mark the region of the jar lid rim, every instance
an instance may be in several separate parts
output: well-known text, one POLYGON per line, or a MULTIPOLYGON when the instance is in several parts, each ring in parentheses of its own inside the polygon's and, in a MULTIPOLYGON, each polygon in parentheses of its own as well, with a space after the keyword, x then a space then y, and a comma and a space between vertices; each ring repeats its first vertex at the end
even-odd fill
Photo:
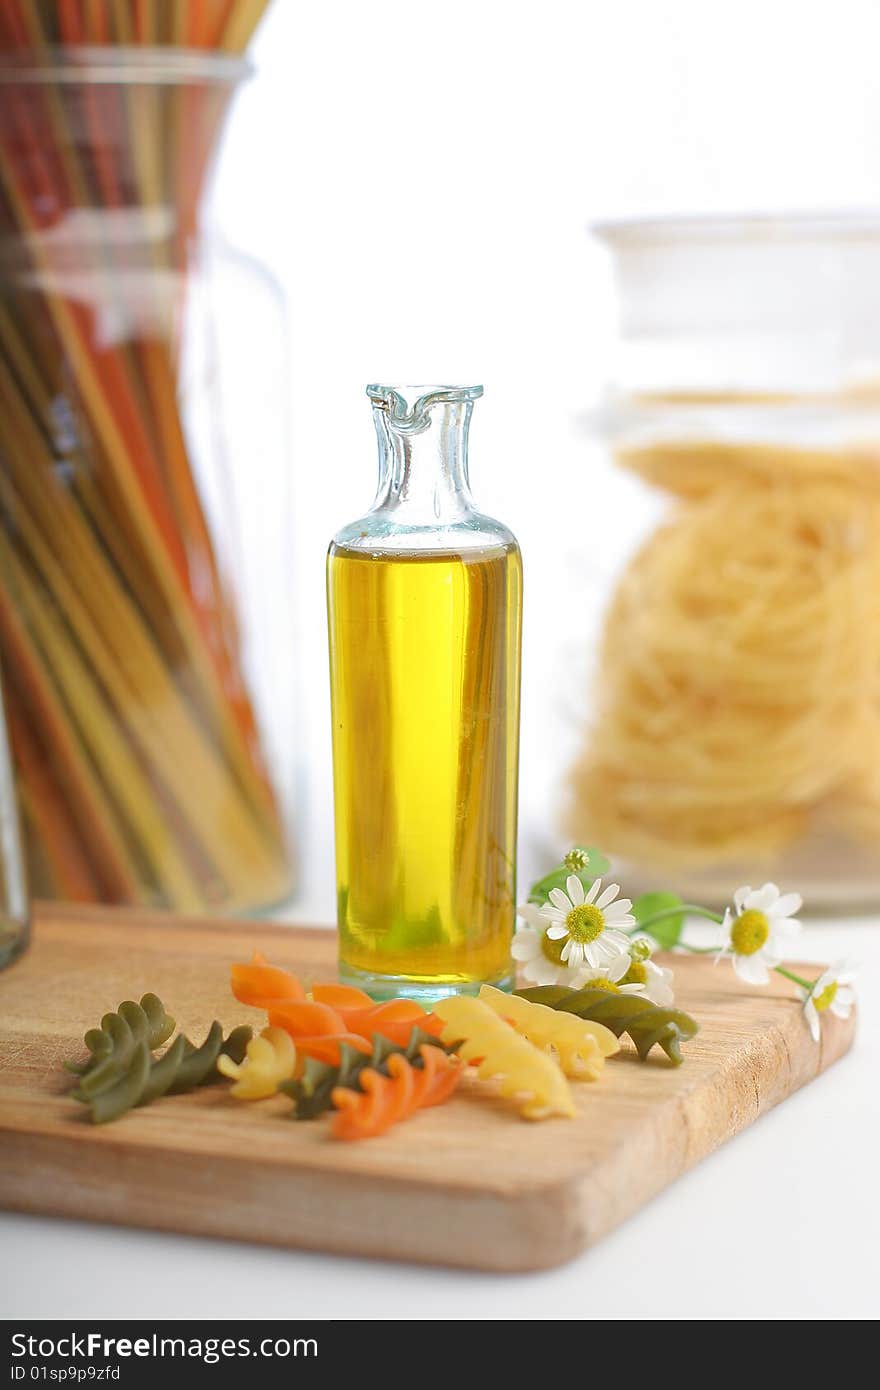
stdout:
POLYGON ((880 207, 821 210, 755 211, 634 217, 602 220, 589 224, 589 234, 614 248, 641 245, 759 240, 776 241, 862 239, 880 237, 880 207))
POLYGON ((126 45, 107 45, 101 46, 78 45, 23 51, 19 55, 5 54, 0 62, 0 85, 65 83, 138 84, 234 83, 252 75, 253 65, 250 59, 241 55, 174 46, 126 45))

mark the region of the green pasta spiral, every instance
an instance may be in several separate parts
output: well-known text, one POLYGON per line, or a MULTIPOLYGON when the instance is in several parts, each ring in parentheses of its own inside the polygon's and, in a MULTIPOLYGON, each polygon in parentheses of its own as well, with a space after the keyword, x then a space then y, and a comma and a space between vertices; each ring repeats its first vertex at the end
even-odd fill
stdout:
POLYGON ((698 1023, 690 1015, 679 1009, 658 1006, 643 997, 587 987, 579 989, 562 986, 546 985, 514 991, 519 997, 602 1024, 619 1036, 625 1032, 630 1036, 642 1061, 646 1060, 653 1046, 659 1045, 674 1066, 682 1063, 680 1043, 694 1037, 698 1030, 698 1023))
POLYGON ((198 1047, 180 1033, 158 1059, 151 1054, 168 1039, 176 1026, 156 994, 144 994, 139 1004, 125 1000, 115 1013, 105 1014, 98 1029, 89 1029, 84 1040, 91 1057, 84 1063, 64 1064, 80 1078, 72 1097, 89 1107, 93 1124, 111 1122, 136 1106, 143 1106, 163 1095, 186 1091, 219 1079, 216 1063, 221 1051, 241 1063, 253 1030, 245 1026, 233 1029, 224 1041, 222 1025, 214 1020, 203 1043, 198 1047))
POLYGON ((423 1044, 435 1046, 446 1052, 453 1052, 457 1045, 447 1046, 434 1036, 414 1026, 406 1047, 399 1046, 379 1034, 374 1034, 372 1053, 366 1054, 346 1043, 340 1043, 340 1063, 334 1065, 311 1058, 306 1059, 303 1074, 298 1079, 281 1083, 280 1090, 293 1099, 296 1107, 291 1117, 297 1120, 313 1119, 330 1109, 332 1092, 337 1086, 358 1089, 361 1072, 369 1068, 388 1076, 387 1062, 392 1055, 401 1055, 414 1066, 419 1067, 423 1065, 420 1049, 423 1044))

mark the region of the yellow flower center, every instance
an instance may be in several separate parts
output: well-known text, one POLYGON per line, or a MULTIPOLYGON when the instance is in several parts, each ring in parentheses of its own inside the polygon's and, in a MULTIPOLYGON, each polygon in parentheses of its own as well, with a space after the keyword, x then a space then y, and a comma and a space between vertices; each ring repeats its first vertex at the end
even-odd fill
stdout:
POLYGON ((594 904, 585 903, 573 908, 566 917, 566 926, 569 937, 574 941, 586 944, 594 941, 601 935, 605 928, 605 917, 603 912, 594 904))
POLYGON ((816 1010, 821 1013, 827 1010, 833 1002, 837 993, 838 987, 838 981, 832 981, 817 995, 813 995, 813 1003, 816 1010))
POLYGON ((648 980, 648 973, 645 964, 640 961, 633 961, 620 983, 645 985, 648 980))
POLYGON ((601 990, 613 993, 621 993, 618 984, 612 982, 602 977, 597 977, 586 982, 583 988, 601 990))
POLYGON ((543 954, 551 963, 557 966, 561 966, 565 964, 561 958, 562 951, 566 943, 565 938, 558 940, 554 940, 548 937, 546 932, 542 934, 540 943, 543 954))
POLYGON ((748 909, 735 920, 731 930, 731 943, 736 954, 744 956, 755 955, 766 943, 770 934, 770 927, 766 915, 758 909, 748 909))

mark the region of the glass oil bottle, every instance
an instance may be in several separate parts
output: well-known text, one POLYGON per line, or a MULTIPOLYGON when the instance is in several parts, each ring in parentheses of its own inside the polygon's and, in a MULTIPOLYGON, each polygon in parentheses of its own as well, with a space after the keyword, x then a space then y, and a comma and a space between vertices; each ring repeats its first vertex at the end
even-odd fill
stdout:
POLYGON ((403 995, 429 1000, 450 992, 475 992, 484 981, 504 988, 511 985, 510 941, 514 924, 522 582, 520 551, 510 530, 474 509, 468 482, 468 428, 480 387, 397 387, 368 387, 379 444, 380 484, 371 512, 338 532, 329 549, 327 575, 332 708, 340 977, 379 998, 403 995))

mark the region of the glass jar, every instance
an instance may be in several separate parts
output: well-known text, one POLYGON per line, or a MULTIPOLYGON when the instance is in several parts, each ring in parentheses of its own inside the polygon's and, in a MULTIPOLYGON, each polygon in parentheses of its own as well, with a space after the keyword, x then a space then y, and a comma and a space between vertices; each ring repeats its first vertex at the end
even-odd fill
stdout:
POLYGON ((15 783, 1 690, 0 691, 0 970, 12 963, 26 947, 29 935, 30 917, 15 783))
POLYGON ((0 77, 0 460, 0 648, 32 890, 35 896, 154 905, 189 911, 254 909, 285 899, 291 886, 288 832, 292 666, 287 533, 282 312, 273 283, 248 261, 229 257, 203 229, 199 208, 231 96, 250 68, 242 58, 214 53, 112 46, 5 55, 0 77))
POLYGON ((515 895, 522 568, 517 542, 507 528, 476 510, 469 491, 467 446, 470 417, 482 387, 377 387, 368 387, 379 445, 379 488, 371 511, 336 534, 328 555, 328 579, 340 977, 379 997, 407 995, 428 1000, 450 992, 477 991, 481 982, 510 987, 515 895))
POLYGON ((880 899, 880 220, 857 216, 707 219, 607 224, 595 229, 610 256, 620 315, 613 378, 593 422, 614 464, 598 497, 614 538, 603 542, 609 588, 595 638, 592 691, 568 788, 566 826, 578 842, 599 842, 627 872, 627 885, 673 887, 687 896, 724 903, 738 884, 771 879, 799 890, 813 908, 861 907, 880 899))

